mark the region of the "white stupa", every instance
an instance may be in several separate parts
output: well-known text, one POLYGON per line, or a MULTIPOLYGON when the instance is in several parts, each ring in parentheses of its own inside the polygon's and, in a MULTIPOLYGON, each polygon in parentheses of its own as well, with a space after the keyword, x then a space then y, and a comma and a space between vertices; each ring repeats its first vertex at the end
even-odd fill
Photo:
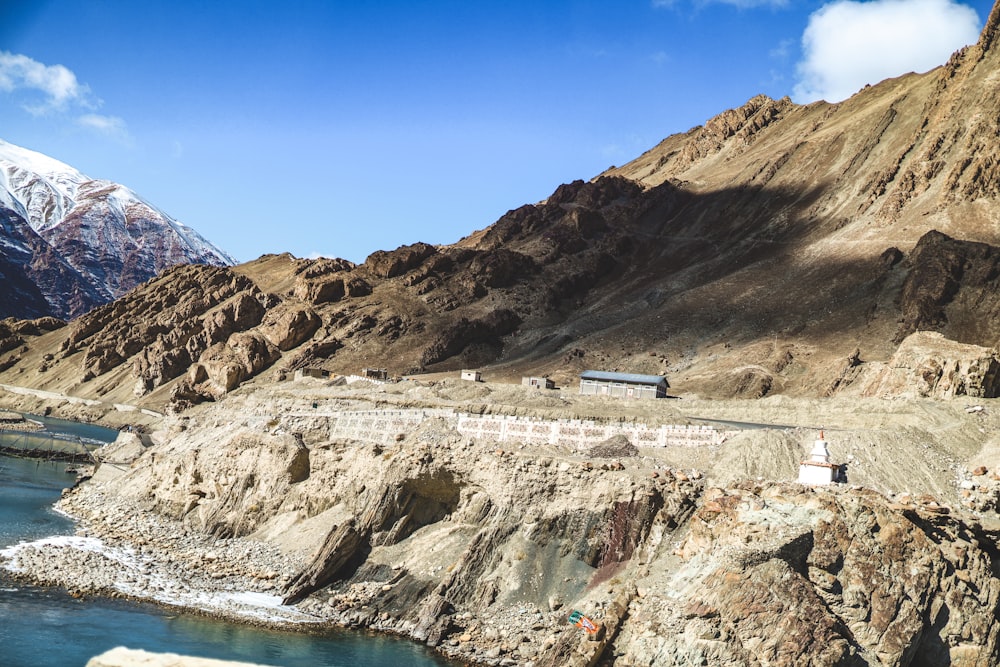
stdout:
POLYGON ((818 438, 815 442, 808 458, 800 464, 798 482, 811 485, 827 485, 837 481, 840 466, 830 462, 830 456, 822 429, 818 438))

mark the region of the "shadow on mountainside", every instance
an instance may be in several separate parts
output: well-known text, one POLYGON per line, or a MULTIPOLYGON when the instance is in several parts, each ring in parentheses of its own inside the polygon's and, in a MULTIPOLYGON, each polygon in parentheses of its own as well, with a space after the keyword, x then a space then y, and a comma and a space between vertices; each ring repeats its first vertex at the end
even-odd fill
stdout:
MULTIPOLYGON (((920 288, 901 293, 916 265, 885 241, 839 239, 851 221, 815 216, 814 209, 833 185, 801 191, 748 186, 700 194, 670 183, 647 189, 618 176, 560 186, 547 201, 509 211, 490 227, 447 247, 416 244, 374 254, 364 263, 269 256, 238 268, 192 267, 174 269, 72 323, 46 367, 75 378, 84 368, 84 394, 110 395, 124 384, 145 395, 187 376, 174 396, 185 401, 212 400, 272 366, 284 371, 314 366, 349 375, 365 367, 388 368, 391 374, 449 371, 500 363, 512 369, 575 372, 581 364, 634 372, 663 371, 662 359, 697 358, 708 344, 730 345, 712 354, 740 355, 742 346, 763 340, 839 348, 829 353, 843 357, 856 347, 888 355, 905 327, 941 327, 973 317, 962 315, 994 283, 993 253, 942 241, 928 244, 948 270, 921 273, 920 288), (948 308, 946 319, 917 316, 898 322, 912 292, 918 314, 948 308), (965 298, 952 283, 933 289, 936 280, 961 284, 971 276, 982 286, 965 298), (955 276, 954 263, 982 262, 985 268, 955 276)), ((1000 304, 978 328, 980 335, 1000 323, 1000 304)))

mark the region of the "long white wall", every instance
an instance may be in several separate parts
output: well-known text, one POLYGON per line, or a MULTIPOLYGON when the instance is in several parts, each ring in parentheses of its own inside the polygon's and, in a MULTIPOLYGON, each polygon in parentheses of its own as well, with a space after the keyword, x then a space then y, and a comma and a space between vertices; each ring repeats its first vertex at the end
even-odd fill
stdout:
POLYGON ((624 435, 636 447, 700 446, 722 444, 731 432, 720 431, 711 426, 667 425, 655 427, 637 423, 603 423, 586 420, 545 420, 519 417, 463 415, 458 417, 458 429, 464 436, 481 439, 490 439, 500 442, 517 442, 528 444, 559 446, 578 449, 589 448, 617 435, 624 435))
POLYGON ((465 437, 500 443, 513 442, 526 444, 556 446, 572 449, 587 449, 617 435, 624 435, 636 447, 691 447, 720 445, 734 432, 719 430, 711 426, 677 425, 651 426, 639 423, 611 422, 604 423, 587 420, 550 420, 522 417, 466 414, 447 410, 373 410, 375 411, 336 412, 308 416, 327 421, 330 439, 351 439, 363 441, 387 443, 395 441, 398 434, 405 434, 417 428, 425 420, 431 418, 445 419, 465 437))

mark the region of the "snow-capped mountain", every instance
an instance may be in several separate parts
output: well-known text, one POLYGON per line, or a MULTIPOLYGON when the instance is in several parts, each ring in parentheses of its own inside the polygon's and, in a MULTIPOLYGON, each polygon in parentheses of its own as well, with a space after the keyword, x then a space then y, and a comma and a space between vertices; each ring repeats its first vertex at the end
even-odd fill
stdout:
POLYGON ((0 140, 0 279, 5 287, 0 293, 0 316, 35 317, 45 315, 72 318, 119 296, 168 267, 183 263, 230 265, 235 261, 192 229, 176 221, 123 185, 108 181, 92 179, 60 161, 0 140))

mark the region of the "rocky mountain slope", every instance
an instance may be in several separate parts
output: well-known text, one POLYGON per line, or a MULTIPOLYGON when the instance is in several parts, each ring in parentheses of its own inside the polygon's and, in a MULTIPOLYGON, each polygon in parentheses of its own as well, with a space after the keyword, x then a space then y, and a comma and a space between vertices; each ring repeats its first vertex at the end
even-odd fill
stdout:
POLYGON ((996 271, 1000 248, 996 183, 1000 152, 995 108, 1000 100, 1000 48, 995 45, 1000 13, 994 8, 979 42, 955 54, 947 64, 924 75, 911 74, 867 88, 843 103, 801 105, 759 97, 682 135, 672 136, 636 160, 593 179, 560 186, 544 202, 513 209, 492 225, 449 246, 412 245, 374 253, 363 263, 268 256, 233 269, 174 269, 77 322, 5 357, 0 380, 108 399, 182 406, 213 398, 266 370, 265 381, 309 365, 344 374, 379 366, 395 374, 449 371, 468 366, 488 367, 495 378, 545 374, 567 385, 585 368, 668 374, 676 393, 754 398, 774 393, 821 396, 840 392, 883 395, 909 386, 926 395, 954 392, 990 397, 1000 392, 995 366, 1000 315, 996 271), (922 337, 897 356, 907 337, 924 331, 941 332, 943 339, 922 337), (879 380, 893 358, 903 364, 892 383, 879 380))
POLYGON ((66 319, 76 317, 127 292, 167 267, 182 263, 233 264, 232 258, 122 185, 88 178, 76 170, 47 156, 0 141, 0 268, 6 289, 0 296, 0 315, 24 318, 54 316, 66 319))

